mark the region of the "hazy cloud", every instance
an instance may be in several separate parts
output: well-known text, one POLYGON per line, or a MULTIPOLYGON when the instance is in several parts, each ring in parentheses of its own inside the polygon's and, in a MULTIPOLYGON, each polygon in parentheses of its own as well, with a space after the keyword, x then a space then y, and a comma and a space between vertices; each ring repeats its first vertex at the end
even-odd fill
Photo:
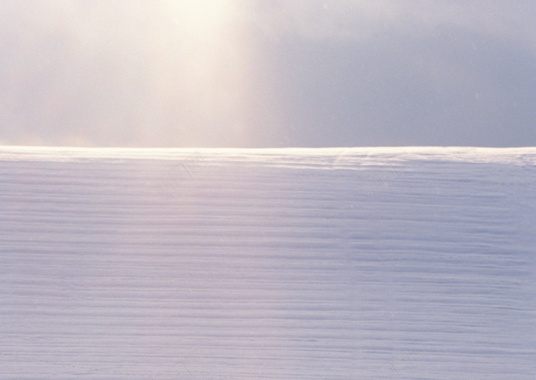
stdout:
POLYGON ((304 37, 320 39, 342 39, 365 42, 372 42, 378 39, 404 37, 421 38, 427 35, 431 37, 440 30, 446 28, 455 28, 474 33, 484 34, 501 39, 508 39, 535 47, 536 41, 536 27, 532 21, 536 10, 536 5, 530 1, 519 1, 509 2, 502 0, 492 2, 485 0, 457 1, 438 0, 434 1, 422 0, 409 1, 389 0, 366 1, 340 0, 323 1, 319 0, 297 0, 292 2, 282 1, 259 1, 258 15, 265 30, 275 34, 298 34, 304 37))
POLYGON ((299 0, 295 1, 195 0, 172 1, 158 0, 85 1, 81 0, 17 1, 0 0, 0 142, 6 144, 83 145, 95 146, 253 146, 414 145, 536 145, 536 81, 533 76, 536 68, 536 5, 530 1, 407 1, 299 0))

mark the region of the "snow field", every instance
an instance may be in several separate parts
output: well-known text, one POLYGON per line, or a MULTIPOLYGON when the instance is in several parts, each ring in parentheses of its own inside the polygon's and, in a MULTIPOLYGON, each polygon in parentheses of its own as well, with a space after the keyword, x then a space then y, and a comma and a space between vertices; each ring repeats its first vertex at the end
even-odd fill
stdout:
POLYGON ((73 378, 290 379, 532 379, 536 371, 536 149, 425 148, 271 149, 266 150, 196 149, 84 149, 0 147, 0 378, 73 378))

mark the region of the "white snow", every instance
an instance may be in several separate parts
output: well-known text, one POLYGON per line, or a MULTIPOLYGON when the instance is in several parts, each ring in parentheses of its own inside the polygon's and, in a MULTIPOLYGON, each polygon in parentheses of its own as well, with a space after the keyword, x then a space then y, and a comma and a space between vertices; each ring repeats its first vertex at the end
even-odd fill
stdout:
POLYGON ((534 379, 536 370, 536 149, 450 148, 241 149, 92 149, 0 147, 0 378, 26 378, 317 379, 534 379))

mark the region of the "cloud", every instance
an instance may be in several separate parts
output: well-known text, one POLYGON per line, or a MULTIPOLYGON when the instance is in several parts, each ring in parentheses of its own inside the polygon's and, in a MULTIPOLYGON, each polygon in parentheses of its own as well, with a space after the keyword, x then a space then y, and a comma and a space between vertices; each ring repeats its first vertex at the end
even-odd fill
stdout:
POLYGON ((443 29, 460 29, 471 33, 484 34, 501 39, 508 39, 536 47, 536 27, 532 21, 536 10, 532 1, 518 1, 514 4, 503 1, 491 3, 485 0, 461 1, 427 1, 423 0, 411 1, 388 0, 368 1, 340 0, 323 1, 319 0, 297 0, 292 2, 282 1, 258 1, 257 6, 257 21, 264 32, 275 35, 294 34, 313 39, 327 39, 350 40, 365 42, 382 38, 394 38, 402 36, 421 39, 423 35, 432 35, 443 29))
POLYGON ((247 146, 418 145, 517 145, 536 144, 534 74, 536 67, 536 27, 533 21, 535 10, 532 2, 440 1, 266 0, 154 0, 84 1, 80 0, 16 1, 0 0, 0 141, 9 144, 116 146, 247 146))
POLYGON ((257 124, 265 111, 255 99, 255 91, 262 91, 260 98, 269 104, 270 100, 265 90, 262 65, 244 28, 236 2, 232 0, 179 1, 94 1, 90 3, 79 1, 56 0, 48 2, 23 1, 2 6, 4 21, 0 27, 0 51, 3 57, 0 68, 6 79, 1 85, 0 134, 13 143, 42 141, 60 145, 75 141, 85 141, 91 145, 212 146, 245 146, 251 143, 251 126, 257 124))
POLYGON ((536 134, 531 126, 536 120, 536 115, 530 104, 536 100, 532 73, 536 66, 534 27, 530 17, 532 4, 524 3, 523 7, 507 5, 491 6, 483 2, 344 2, 316 2, 278 3, 280 7, 272 7, 265 28, 280 77, 278 93, 283 94, 284 113, 290 128, 290 145, 486 145, 499 146, 536 144, 536 134), (304 137, 303 124, 308 126, 304 137))

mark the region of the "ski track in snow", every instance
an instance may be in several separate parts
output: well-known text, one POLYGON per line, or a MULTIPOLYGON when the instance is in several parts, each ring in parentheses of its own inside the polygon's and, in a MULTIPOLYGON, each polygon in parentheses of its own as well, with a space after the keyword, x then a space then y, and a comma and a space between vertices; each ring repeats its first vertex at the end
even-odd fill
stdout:
POLYGON ((84 149, 0 147, 0 378, 60 378, 299 379, 534 379, 536 368, 536 149, 428 148, 280 149, 84 149))

